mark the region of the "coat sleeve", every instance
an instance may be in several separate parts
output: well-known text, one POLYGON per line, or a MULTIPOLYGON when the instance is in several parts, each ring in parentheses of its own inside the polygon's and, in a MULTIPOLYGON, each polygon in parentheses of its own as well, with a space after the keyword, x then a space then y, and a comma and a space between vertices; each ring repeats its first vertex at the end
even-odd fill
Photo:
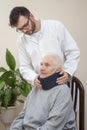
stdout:
POLYGON ((18 46, 18 51, 19 57, 20 71, 24 79, 25 79, 31 84, 34 86, 34 79, 37 75, 37 73, 35 72, 31 62, 31 59, 25 48, 25 45, 23 45, 27 43, 24 43, 22 38, 21 37, 17 40, 18 46))
POLYGON ((72 77, 73 76, 77 69, 80 59, 80 51, 77 45, 77 44, 73 38, 70 33, 67 29, 63 24, 60 24, 60 33, 61 31, 60 35, 61 34, 60 38, 61 44, 61 48, 63 52, 65 59, 64 64, 64 68, 65 72, 69 73, 72 77))

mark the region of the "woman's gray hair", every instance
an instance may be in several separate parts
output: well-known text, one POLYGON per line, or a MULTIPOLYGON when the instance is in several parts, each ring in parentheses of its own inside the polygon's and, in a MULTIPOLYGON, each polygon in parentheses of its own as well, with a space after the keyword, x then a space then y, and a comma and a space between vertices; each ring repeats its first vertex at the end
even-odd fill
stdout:
POLYGON ((44 56, 46 57, 50 58, 48 57, 52 58, 54 66, 58 68, 59 68, 59 67, 63 69, 63 64, 61 59, 59 55, 54 53, 48 53, 44 56))

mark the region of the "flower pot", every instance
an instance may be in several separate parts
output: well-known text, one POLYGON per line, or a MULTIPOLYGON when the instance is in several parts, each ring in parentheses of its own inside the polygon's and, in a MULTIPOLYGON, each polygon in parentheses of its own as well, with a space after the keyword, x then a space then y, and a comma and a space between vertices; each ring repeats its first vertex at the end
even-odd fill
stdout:
POLYGON ((14 107, 9 107, 7 108, 8 109, 2 108, 0 116, 2 122, 6 124, 7 123, 11 123, 15 117, 16 110, 16 106, 12 106, 14 107))
POLYGON ((10 125, 14 119, 16 115, 15 116, 16 110, 16 106, 12 106, 14 107, 8 107, 7 109, 2 107, 0 117, 1 121, 4 125, 6 130, 9 130, 9 127, 10 125))
POLYGON ((2 123, 3 125, 4 123, 5 129, 5 130, 9 130, 9 128, 13 120, 14 120, 21 110, 22 106, 22 104, 17 103, 17 105, 16 106, 8 107, 7 109, 3 107, 2 107, 0 115, 0 119, 2 123))

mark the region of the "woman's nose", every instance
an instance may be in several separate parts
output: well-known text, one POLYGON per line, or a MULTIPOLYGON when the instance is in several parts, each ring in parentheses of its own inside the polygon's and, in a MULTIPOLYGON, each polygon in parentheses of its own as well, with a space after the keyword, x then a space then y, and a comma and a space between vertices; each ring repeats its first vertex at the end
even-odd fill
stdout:
POLYGON ((45 70, 45 66, 43 64, 41 67, 41 70, 45 70))

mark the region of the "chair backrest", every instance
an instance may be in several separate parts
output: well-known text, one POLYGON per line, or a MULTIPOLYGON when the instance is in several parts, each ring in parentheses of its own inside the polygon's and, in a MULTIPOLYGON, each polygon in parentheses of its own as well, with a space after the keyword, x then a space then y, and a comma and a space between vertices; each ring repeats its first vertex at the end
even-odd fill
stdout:
POLYGON ((84 91, 84 87, 82 83, 77 77, 73 76, 73 77, 69 83, 68 84, 69 88, 70 86, 72 98, 73 99, 74 109, 75 113, 77 113, 76 116, 78 113, 79 117, 78 115, 79 119, 78 117, 79 121, 78 122, 78 128, 79 126, 78 130, 85 130, 85 125, 84 127, 85 124, 84 119, 85 105, 84 107, 85 100, 84 102, 85 98, 84 100, 85 95, 83 94, 85 94, 84 91))

